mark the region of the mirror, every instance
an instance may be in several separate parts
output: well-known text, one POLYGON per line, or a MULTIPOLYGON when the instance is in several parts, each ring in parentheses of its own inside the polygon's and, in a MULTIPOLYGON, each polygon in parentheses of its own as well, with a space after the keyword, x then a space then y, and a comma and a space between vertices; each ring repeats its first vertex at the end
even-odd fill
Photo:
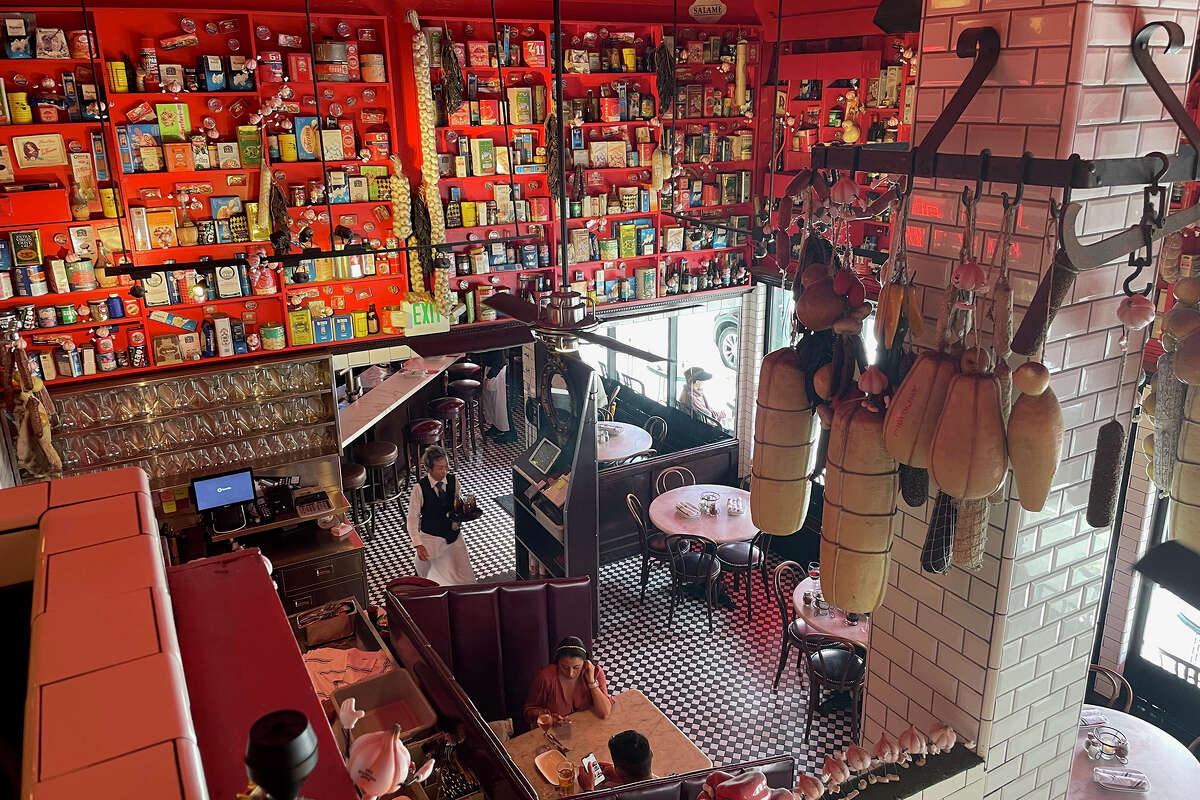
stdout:
POLYGON ((539 389, 539 397, 543 415, 553 430, 555 438, 561 443, 573 427, 579 414, 579 405, 567 381, 567 366, 559 354, 549 353, 542 371, 539 389))

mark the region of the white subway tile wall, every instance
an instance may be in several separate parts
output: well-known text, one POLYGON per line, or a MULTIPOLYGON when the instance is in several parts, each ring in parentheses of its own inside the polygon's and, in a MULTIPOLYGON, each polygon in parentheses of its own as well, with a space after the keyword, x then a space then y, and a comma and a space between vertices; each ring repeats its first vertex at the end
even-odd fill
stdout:
MULTIPOLYGON (((956 568, 944 577, 921 573, 919 556, 931 504, 905 512, 893 549, 888 592, 873 628, 864 716, 864 738, 872 743, 884 729, 893 734, 932 715, 952 724, 965 738, 976 739, 987 768, 981 780, 957 791, 988 800, 1065 798, 1080 706, 1093 646, 1109 533, 1088 527, 1084 514, 1098 428, 1115 414, 1128 428, 1142 339, 1134 335, 1122 386, 1118 387, 1121 329, 1115 315, 1124 269, 1118 264, 1083 274, 1051 327, 1044 356, 1065 415, 1064 455, 1045 509, 1036 513, 1021 509, 1009 484, 1007 502, 994 509, 984 570, 969 575, 956 568)), ((1168 19, 1183 25, 1188 43, 1181 53, 1154 59, 1172 83, 1186 82, 1200 0, 1042 3, 1034 0, 926 0, 919 71, 917 139, 927 129, 970 66, 952 52, 959 31, 983 22, 999 29, 1003 49, 994 75, 943 144, 942 151, 1018 155, 1029 146, 1040 156, 1116 157, 1175 150, 1177 133, 1128 55, 1132 33, 1149 20, 1168 19)), ((962 236, 954 181, 918 182, 908 236, 928 319, 934 316, 962 236)), ((1118 523, 1118 562, 1100 647, 1102 662, 1119 667, 1127 651, 1137 581, 1130 568, 1145 546, 1154 493, 1143 472, 1144 459, 1135 456, 1125 515, 1118 523)), ((1044 193, 1030 192, 1011 262, 1020 305, 1026 305, 1051 256, 1043 240, 1048 208, 1044 193)), ((1141 215, 1135 188, 1073 193, 1085 206, 1080 232, 1095 237, 1122 229, 1141 215)), ((979 211, 986 260, 993 262, 999 211, 993 196, 979 211)), ((1013 187, 992 185, 992 195, 1013 187)))

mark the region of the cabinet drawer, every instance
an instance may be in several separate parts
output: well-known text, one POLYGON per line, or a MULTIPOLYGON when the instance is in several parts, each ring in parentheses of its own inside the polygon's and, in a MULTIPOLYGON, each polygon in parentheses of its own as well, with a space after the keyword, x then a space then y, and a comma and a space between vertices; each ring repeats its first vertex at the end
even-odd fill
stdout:
POLYGON ((360 606, 366 607, 366 589, 364 577, 361 573, 350 579, 323 585, 300 591, 289 591, 283 596, 282 601, 285 613, 289 615, 305 611, 331 601, 351 597, 356 598, 360 606))
POLYGON ((277 570, 277 575, 286 593, 332 582, 344 580, 363 572, 363 563, 360 553, 354 552, 331 557, 309 560, 277 570))

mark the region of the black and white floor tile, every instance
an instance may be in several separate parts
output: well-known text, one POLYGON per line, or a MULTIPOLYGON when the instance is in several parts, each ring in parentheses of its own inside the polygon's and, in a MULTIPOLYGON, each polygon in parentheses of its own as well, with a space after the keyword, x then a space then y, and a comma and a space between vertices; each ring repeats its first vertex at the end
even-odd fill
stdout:
MULTIPOLYGON (((846 711, 816 716, 807 743, 803 737, 808 688, 796 674, 796 653, 792 654, 777 691, 771 689, 778 658, 780 621, 774 603, 758 580, 753 589, 753 619, 747 620, 742 591, 735 594, 737 610, 714 609, 714 632, 710 637, 702 601, 686 600, 677 611, 671 629, 667 629, 667 576, 661 567, 654 568, 644 604, 639 602, 639 559, 630 558, 601 569, 601 625, 594 657, 604 668, 614 694, 634 687, 642 691, 719 766, 781 754, 794 755, 799 771, 818 772, 827 753, 849 742, 850 720, 846 711)), ((511 493, 511 466, 522 445, 499 445, 490 441, 468 461, 460 460, 457 470, 464 492, 474 494, 486 513, 463 533, 477 577, 482 581, 512 578, 514 567, 513 519, 493 499, 511 493)), ((384 586, 392 578, 414 574, 413 553, 404 525, 407 494, 399 508, 391 506, 381 517, 375 539, 368 544, 366 557, 371 603, 381 604, 384 586)), ((509 408, 520 408, 518 397, 513 397, 509 408)))

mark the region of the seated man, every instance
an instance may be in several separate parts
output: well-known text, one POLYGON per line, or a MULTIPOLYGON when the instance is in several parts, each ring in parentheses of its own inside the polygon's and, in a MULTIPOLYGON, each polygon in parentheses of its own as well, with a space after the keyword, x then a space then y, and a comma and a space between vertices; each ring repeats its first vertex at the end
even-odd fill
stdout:
MULTIPOLYGON (((641 734, 633 730, 626 730, 611 737, 608 742, 611 762, 599 762, 606 779, 600 788, 606 788, 639 782, 657 777, 652 772, 652 753, 648 740, 641 734)), ((580 766, 578 777, 580 787, 586 791, 596 789, 592 776, 588 770, 580 766)))

